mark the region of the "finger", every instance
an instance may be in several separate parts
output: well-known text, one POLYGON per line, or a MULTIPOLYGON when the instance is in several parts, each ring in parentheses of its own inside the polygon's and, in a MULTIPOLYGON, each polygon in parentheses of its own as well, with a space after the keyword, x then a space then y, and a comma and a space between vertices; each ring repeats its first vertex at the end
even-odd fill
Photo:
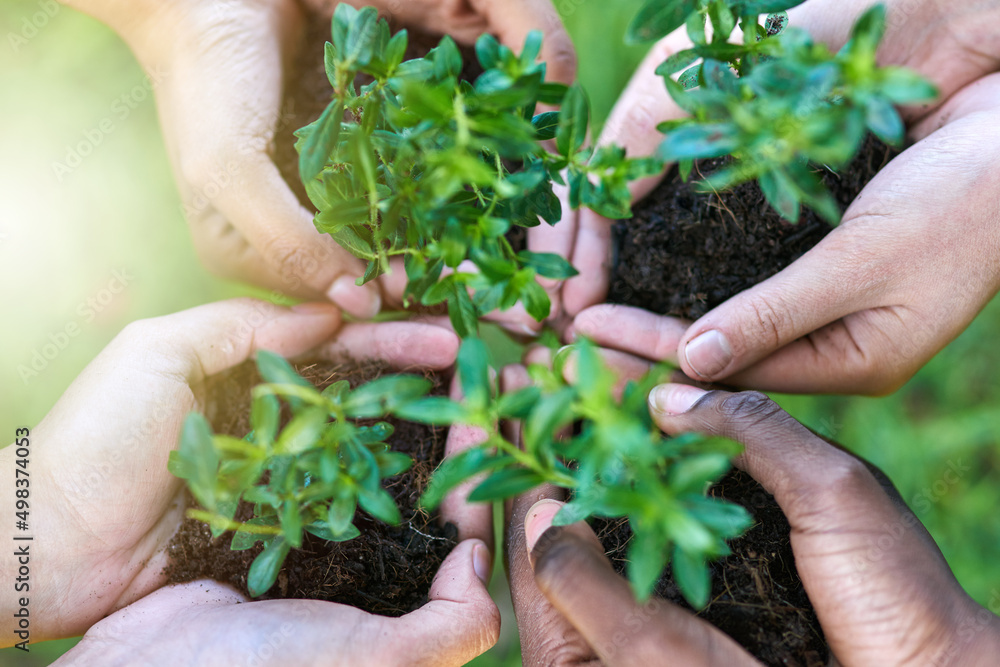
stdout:
MULTIPOLYGON (((637 381, 647 375, 654 366, 651 362, 636 356, 615 350, 599 349, 597 351, 605 366, 615 375, 615 383, 612 388, 612 393, 616 400, 620 399, 628 383, 637 381)), ((579 378, 578 366, 579 352, 572 348, 564 348, 568 355, 563 362, 563 377, 568 383, 575 385, 579 378)))
MULTIPOLYGON (((553 188, 561 203, 562 219, 555 225, 550 225, 543 221, 537 226, 527 230, 527 249, 532 252, 553 254, 571 260, 574 246, 579 212, 570 209, 568 187, 555 184, 553 188)), ((538 282, 546 290, 552 304, 549 320, 559 320, 564 312, 561 300, 561 291, 565 281, 539 277, 538 282)))
POLYGON ((458 337, 448 329, 424 322, 398 322, 370 323, 354 323, 345 325, 336 338, 320 350, 320 357, 335 361, 380 360, 396 369, 405 370, 411 368, 443 370, 454 364, 459 345, 458 337))
POLYGON ((500 636, 500 614, 487 589, 491 560, 490 551, 483 542, 474 539, 461 542, 444 561, 432 584, 428 603, 419 609, 397 620, 392 637, 393 645, 408 647, 406 664, 451 665, 463 665, 492 647, 500 636))
POLYGON ((540 59, 547 64, 547 80, 569 84, 576 80, 577 64, 576 51, 559 15, 549 0, 508 0, 502 3, 495 0, 471 0, 472 6, 486 17, 491 30, 495 32, 502 42, 518 53, 522 50, 529 32, 539 29, 545 35, 540 59))
POLYGON ((537 586, 554 608, 577 630, 605 665, 660 664, 666 654, 678 665, 748 665, 757 663, 730 638, 707 623, 663 600, 652 598, 643 606, 637 602, 628 583, 614 571, 597 537, 584 522, 562 527, 552 527, 552 521, 562 505, 552 501, 542 501, 529 510, 524 526, 537 586))
POLYGON ((660 316, 641 309, 627 306, 606 304, 589 308, 579 313, 573 321, 572 337, 586 337, 601 346, 611 348, 656 361, 677 362, 677 349, 682 338, 689 328, 689 323, 675 318, 660 316))
POLYGON ((138 356, 145 360, 149 371, 180 376, 190 385, 248 360, 258 350, 268 350, 287 357, 299 355, 313 349, 333 335, 340 323, 340 311, 332 304, 309 304, 288 308, 249 298, 242 298, 205 305, 174 314, 130 324, 101 357, 123 355, 138 356))
POLYGON ((754 365, 725 379, 727 385, 788 393, 827 393, 881 396, 893 393, 909 380, 920 368, 962 330, 952 333, 939 321, 934 322, 906 307, 888 307, 868 310, 849 315, 790 343, 754 365))
POLYGON ((650 394, 649 401, 652 418, 664 432, 673 435, 685 432, 695 432, 725 437, 741 443, 746 449, 734 462, 757 480, 775 499, 785 512, 794 527, 802 528, 825 519, 817 514, 809 501, 820 496, 814 492, 853 480, 852 489, 842 489, 847 494, 887 498, 865 465, 858 459, 826 442, 790 416, 768 397, 758 392, 731 393, 719 391, 707 392, 699 388, 684 385, 670 384, 655 388, 650 394))
MULTIPOLYGON (((488 502, 471 503, 467 500, 470 493, 482 482, 486 475, 482 474, 464 482, 447 494, 441 505, 442 520, 453 523, 459 530, 459 540, 474 538, 482 540, 492 554, 494 541, 493 524, 493 504, 488 502)), ((446 445, 445 458, 455 456, 486 441, 489 437, 483 429, 457 424, 450 426, 446 445)), ((452 384, 451 391, 452 400, 460 400, 462 396, 460 384, 456 377, 452 384)))
MULTIPOLYGON (((889 297, 895 275, 885 265, 893 259, 894 240, 884 237, 888 230, 866 223, 859 229, 849 230, 841 227, 780 273, 728 300, 694 323, 680 340, 677 359, 689 377, 706 381, 721 380, 749 367, 788 344, 853 313, 883 306, 889 297)), ((878 350, 865 350, 859 342, 854 353, 858 358, 874 353, 878 350)), ((807 374, 811 369, 800 369, 807 374)))
POLYGON ((572 263, 579 273, 566 281, 562 295, 562 308, 568 316, 573 317, 585 309, 602 302, 606 298, 609 286, 610 257, 613 229, 613 222, 589 209, 584 208, 577 213, 576 231, 572 253, 572 263))
MULTIPOLYGON (((290 11, 287 3, 272 3, 257 10, 232 15, 239 29, 223 30, 210 18, 183 37, 171 66, 171 81, 184 81, 191 89, 198 89, 211 103, 194 107, 176 86, 165 86, 158 96, 169 146, 191 226, 200 251, 213 267, 232 268, 233 256, 249 261, 264 259, 266 282, 271 283, 276 274, 285 293, 300 293, 304 287, 341 304, 348 312, 364 319, 373 316, 381 307, 376 285, 356 287, 352 280, 365 272, 362 263, 314 228, 311 213, 301 206, 269 154, 279 117, 283 88, 283 64, 300 30, 298 11, 290 11), (233 252, 243 240, 253 251, 233 252)), ((258 266, 240 268, 241 275, 251 274, 258 266)))

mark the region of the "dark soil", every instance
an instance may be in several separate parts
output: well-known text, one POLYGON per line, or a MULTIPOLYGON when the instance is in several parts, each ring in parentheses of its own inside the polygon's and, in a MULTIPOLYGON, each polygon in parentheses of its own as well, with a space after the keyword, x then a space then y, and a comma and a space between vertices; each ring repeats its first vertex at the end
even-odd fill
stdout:
MULTIPOLYGON (((711 564, 712 588, 709 604, 698 615, 724 631, 765 664, 795 667, 821 667, 827 664, 829 653, 817 619, 796 570, 789 537, 790 528, 785 517, 771 496, 750 477, 739 471, 732 471, 710 490, 710 494, 745 506, 756 522, 743 536, 731 542, 732 555, 711 564)), ((593 521, 593 526, 618 572, 626 573, 627 551, 632 534, 626 519, 593 521)), ((659 581, 655 590, 656 595, 689 609, 673 579, 668 574, 659 581)))
MULTIPOLYGON (((756 183, 748 183, 723 193, 703 194, 696 192, 692 184, 725 164, 723 158, 698 163, 689 183, 682 182, 676 171, 634 210, 634 218, 616 224, 614 268, 609 298, 611 302, 638 306, 657 313, 695 320, 735 295, 778 273, 823 239, 833 228, 808 208, 796 225, 785 222, 768 204, 756 183)), ((853 163, 837 174, 824 170, 822 177, 844 211, 868 182, 899 152, 870 137, 853 163)))
MULTIPOLYGON (((634 218, 617 224, 610 301, 638 307, 657 313, 695 320, 735 295, 780 272, 823 239, 833 228, 807 208, 797 226, 786 222, 769 206, 756 183, 745 184, 725 193, 697 193, 692 182, 726 164, 724 158, 697 163, 691 183, 683 183, 675 172, 634 209, 634 218)), ((730 635, 766 664, 811 667, 827 664, 829 653, 819 624, 795 568, 787 520, 771 496, 750 477, 735 470, 711 490, 711 494, 745 506, 757 522, 745 535, 731 543, 732 555, 711 565, 713 586, 709 605, 698 614, 730 635)), ((857 159, 839 174, 827 171, 821 175, 844 211, 863 188, 898 152, 869 137, 857 159)), ((625 521, 598 521, 595 528, 617 568, 624 572, 631 531, 625 521)), ((658 583, 656 594, 683 605, 677 586, 668 575, 658 583)))
MULTIPOLYGON (((416 461, 410 470, 386 481, 386 488, 400 506, 404 521, 399 527, 388 526, 359 511, 355 523, 362 535, 343 543, 330 543, 306 533, 302 550, 291 551, 274 587, 260 599, 291 598, 324 600, 347 604, 378 614, 397 617, 425 604, 430 585, 443 560, 456 544, 454 526, 441 527, 436 517, 415 508, 433 470, 443 459, 446 429, 388 419, 396 431, 388 441, 393 450, 409 454, 416 461)), ((170 562, 166 572, 172 584, 207 577, 231 585, 247 595, 247 574, 250 564, 263 547, 234 552, 229 549, 232 532, 213 540, 208 526, 188 518, 169 546, 170 562)), ((249 431, 250 392, 260 379, 253 364, 246 364, 213 380, 207 389, 206 414, 216 432, 243 438, 249 431)), ((297 370, 321 389, 344 378, 354 386, 379 377, 385 369, 377 365, 338 365, 321 363, 297 366, 297 370)), ((242 504, 237 517, 243 521, 252 517, 252 505, 242 504)))

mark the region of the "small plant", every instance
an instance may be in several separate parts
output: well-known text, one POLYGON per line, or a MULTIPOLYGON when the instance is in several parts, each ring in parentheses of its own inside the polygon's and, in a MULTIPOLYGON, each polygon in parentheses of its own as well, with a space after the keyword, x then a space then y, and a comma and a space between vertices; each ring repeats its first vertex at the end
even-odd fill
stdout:
POLYGON ((504 235, 513 228, 557 223, 563 217, 560 202, 553 191, 553 183, 568 184, 572 207, 586 205, 610 218, 629 216, 629 181, 660 172, 658 159, 628 160, 620 147, 586 148, 590 106, 582 88, 544 82, 545 65, 536 62, 542 43, 541 33, 531 33, 519 57, 488 34, 481 37, 475 48, 483 73, 472 83, 461 79, 464 63, 456 43, 446 36, 427 57, 403 62, 408 40, 406 30, 392 36, 388 25, 371 7, 359 10, 341 3, 333 17, 333 42, 326 45, 326 70, 335 95, 320 119, 299 131, 300 175, 317 211, 316 226, 369 265, 360 285, 387 273, 391 257, 403 257, 408 280, 405 299, 428 306, 447 302, 452 323, 462 337, 477 332, 478 318, 496 309, 507 310, 519 301, 539 322, 549 316, 550 302, 535 276, 565 280, 577 272, 559 255, 515 251, 504 235), (539 104, 561 105, 562 111, 533 114, 539 104), (357 89, 357 75, 369 76, 371 82, 357 89), (458 269, 468 259, 476 272, 458 269), (546 148, 545 140, 554 140, 555 154, 546 148))
POLYGON ((189 510, 188 516, 208 523, 215 538, 229 530, 236 531, 230 548, 243 551, 262 541, 267 547, 255 558, 248 574, 248 590, 255 597, 272 587, 289 550, 301 547, 304 531, 329 541, 346 541, 360 535, 353 522, 357 508, 384 522, 395 525, 402 519, 394 500, 382 487, 382 480, 408 470, 413 462, 408 455, 390 451, 385 441, 393 434, 393 426, 384 422, 362 427, 351 420, 377 418, 399 411, 408 403, 427 394, 433 384, 425 378, 409 375, 386 376, 352 390, 346 381, 338 381, 320 392, 277 355, 262 350, 257 357, 258 370, 265 383, 254 388, 251 415, 252 432, 242 439, 213 434, 204 416, 192 412, 185 421, 178 450, 170 453, 169 471, 185 481, 201 508, 189 510), (254 517, 245 523, 233 520, 241 501, 254 504, 254 517), (292 412, 287 425, 279 431, 282 399, 292 412))
POLYGON ((487 350, 481 340, 469 339, 462 344, 457 367, 465 399, 458 403, 439 397, 419 399, 405 408, 413 420, 437 424, 463 423, 480 426, 490 435, 484 443, 442 462, 421 502, 433 509, 453 487, 486 472, 487 476, 470 495, 469 501, 482 502, 511 498, 546 482, 570 491, 573 499, 556 515, 555 524, 563 525, 596 517, 627 517, 634 536, 628 552, 628 575, 638 596, 648 598, 668 560, 680 591, 698 609, 707 604, 711 582, 705 561, 730 554, 726 541, 740 535, 752 522, 748 513, 738 505, 706 496, 707 488, 731 468, 730 458, 740 451, 734 443, 691 434, 667 439, 650 418, 647 397, 652 388, 669 377, 667 367, 654 369, 638 382, 628 383, 620 400, 614 399, 615 374, 604 364, 594 344, 583 340, 556 357, 553 369, 535 364, 528 369, 534 384, 514 392, 501 394, 490 380, 487 350), (522 448, 504 438, 495 426, 500 420, 520 420, 523 426, 522 448), (576 382, 565 382, 562 368, 570 353, 576 357, 576 382))
POLYGON ((739 506, 704 496, 708 486, 729 469, 733 444, 694 436, 665 439, 649 416, 646 398, 666 369, 656 369, 639 382, 628 384, 620 401, 612 397, 615 378, 590 342, 576 344, 578 381, 572 385, 563 380, 562 365, 530 367, 534 385, 502 395, 490 377, 489 354, 481 340, 469 337, 460 348, 457 367, 464 398, 459 402, 427 394, 432 383, 414 375, 387 376, 352 390, 342 380, 319 392, 276 355, 261 351, 256 362, 266 383, 254 388, 251 416, 252 431, 244 440, 214 434, 203 417, 192 413, 184 424, 179 450, 171 453, 169 470, 185 481, 201 508, 188 510, 188 516, 209 523, 214 536, 233 530, 232 550, 243 550, 263 541, 267 547, 255 558, 248 574, 248 591, 255 597, 271 588, 289 551, 302 545, 303 531, 329 541, 348 541, 359 534, 353 522, 358 508, 386 523, 399 524, 400 512, 382 485, 383 480, 410 468, 409 456, 389 450, 385 441, 393 432, 388 423, 360 427, 351 420, 378 418, 390 414, 410 421, 439 425, 467 424, 482 427, 490 435, 484 443, 445 461, 433 477, 420 504, 432 511, 453 487, 484 472, 489 474, 470 496, 472 503, 510 498, 547 481, 572 492, 573 498, 555 519, 560 525, 595 517, 628 517, 634 536, 629 553, 629 576, 638 595, 648 596, 668 560, 683 594, 696 608, 706 604, 710 586, 706 560, 730 553, 725 541, 740 534, 750 523, 750 516, 739 506), (499 435, 497 422, 512 419, 523 421, 523 449, 499 435), (234 519, 240 501, 254 504, 254 517, 244 523, 234 519), (292 411, 290 421, 279 431, 280 397, 292 411), (576 423, 573 435, 562 433, 576 423))
POLYGON ((684 179, 690 174, 694 160, 732 156, 732 163, 710 175, 701 185, 708 191, 725 189, 756 178, 769 203, 786 219, 796 222, 805 203, 833 225, 840 221, 841 210, 814 171, 817 167, 840 170, 854 158, 869 130, 888 144, 902 145, 905 127, 894 106, 932 100, 938 95, 934 86, 912 71, 897 67, 877 67, 876 52, 885 30, 886 10, 881 4, 870 8, 854 25, 849 42, 836 54, 816 42, 803 30, 788 26, 786 10, 801 4, 803 0, 652 0, 641 11, 628 31, 631 41, 644 41, 663 36, 684 25, 694 47, 671 55, 658 69, 673 100, 692 117, 663 124, 660 129, 666 133, 657 155, 665 161, 679 161, 684 179), (730 42, 737 25, 742 31, 742 43, 730 42), (671 77, 682 71, 677 82, 671 77))

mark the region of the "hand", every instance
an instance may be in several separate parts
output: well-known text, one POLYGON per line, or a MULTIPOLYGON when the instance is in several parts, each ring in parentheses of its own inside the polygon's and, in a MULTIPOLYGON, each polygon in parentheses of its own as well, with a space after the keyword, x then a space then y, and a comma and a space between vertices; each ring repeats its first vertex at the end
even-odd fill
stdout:
POLYGON ((292 59, 302 31, 303 14, 295 0, 187 0, 172 3, 124 2, 117 0, 71 0, 71 4, 109 23, 127 41, 154 84, 164 136, 196 250, 207 268, 219 274, 291 296, 312 300, 330 299, 358 318, 367 319, 379 312, 381 301, 377 285, 355 286, 355 280, 365 272, 364 264, 315 228, 312 213, 301 205, 271 159, 272 144, 279 125, 285 67, 292 59))
MULTIPOLYGON (((250 299, 237 299, 129 325, 82 373, 41 423, 30 432, 30 534, 45 537, 45 548, 31 552, 32 640, 77 636, 102 618, 152 592, 165 583, 166 547, 184 518, 184 492, 181 481, 167 472, 168 453, 176 447, 184 416, 201 405, 203 379, 249 360, 256 350, 267 349, 289 357, 315 350, 320 359, 381 359, 396 367, 443 369, 452 366, 459 344, 453 333, 439 327, 416 323, 348 324, 339 329, 340 313, 334 306, 308 304, 290 310, 250 299)), ((0 469, 13 480, 15 447, 0 449, 0 469)), ((490 534, 488 527, 458 521, 464 538, 490 534)), ((0 509, 13 516, 14 493, 0 497, 0 509)), ((13 582, 14 559, 2 559, 3 575, 13 582)), ((9 616, 15 598, 5 595, 0 612, 9 616)), ((13 521, 4 534, 14 530, 13 521)))
POLYGON ((499 631, 499 613, 478 573, 489 572, 489 557, 484 545, 474 539, 463 542, 447 557, 432 585, 429 604, 400 618, 379 617, 352 607, 313 600, 277 600, 250 602, 223 584, 206 580, 163 588, 94 625, 79 644, 54 664, 80 667, 142 664, 151 666, 245 664, 256 667, 293 665, 462 665, 494 645, 499 631))
MULTIPOLYGON (((997 3, 981 3, 975 8, 935 2, 890 4, 889 27, 880 53, 881 63, 910 66, 939 85, 942 102, 926 108, 903 110, 915 145, 881 171, 847 211, 841 225, 817 246, 783 272, 726 302, 693 324, 637 311, 603 306, 579 312, 603 299, 607 289, 606 256, 611 226, 588 211, 581 212, 573 260, 582 275, 568 282, 563 293, 566 311, 579 314, 573 329, 606 345, 651 358, 675 360, 690 378, 779 391, 883 394, 895 390, 967 326, 1000 287, 1000 230, 995 223, 995 194, 1000 188, 991 157, 1000 150, 1000 139, 992 129, 1000 116, 1000 76, 991 74, 1000 64, 992 14, 1000 12, 997 3)), ((684 47, 684 34, 674 34, 656 47, 638 73, 613 114, 603 140, 624 143, 632 154, 649 154, 660 139, 655 122, 681 115, 652 71, 668 54, 684 47)), ((837 49, 843 41, 852 19, 870 3, 814 0, 791 11, 791 21, 837 49)), ((636 194, 646 194, 655 183, 637 185, 636 194)))
MULTIPOLYGON (((746 446, 735 462, 771 492, 789 520, 796 565, 838 665, 985 665, 993 663, 1000 643, 1000 619, 973 602, 958 585, 935 543, 887 480, 880 482, 865 463, 814 435, 761 394, 710 392, 684 385, 665 385, 651 392, 651 413, 662 430, 673 435, 690 431, 734 438, 746 446)), ((512 583, 516 611, 529 652, 524 664, 567 664, 599 659, 608 664, 651 664, 670 654, 683 665, 743 665, 757 663, 716 628, 661 599, 640 606, 625 581, 614 573, 592 531, 584 524, 550 529, 552 519, 562 504, 549 499, 534 503, 537 496, 520 499, 509 526, 512 583)))

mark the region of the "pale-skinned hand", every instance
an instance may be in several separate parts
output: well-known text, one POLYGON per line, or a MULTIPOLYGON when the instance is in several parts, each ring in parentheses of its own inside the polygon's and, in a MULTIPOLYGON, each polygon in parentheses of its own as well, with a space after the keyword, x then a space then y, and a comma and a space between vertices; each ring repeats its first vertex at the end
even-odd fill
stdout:
MULTIPOLYGON (((668 435, 693 431, 735 439, 746 446, 735 462, 771 492, 789 520, 796 565, 832 652, 831 665, 993 665, 1000 643, 1000 619, 967 597, 928 533, 887 481, 879 481, 865 463, 813 434, 760 393, 709 392, 685 385, 665 385, 651 392, 651 415, 668 435)), ((611 665, 662 664, 666 656, 683 666, 737 666, 760 664, 720 630, 663 599, 637 602, 627 582, 615 573, 592 529, 583 523, 555 529, 550 524, 562 505, 550 489, 527 494, 514 503, 508 527, 511 583, 526 665, 606 664, 611 665)))
MULTIPOLYGON (((188 622, 175 614, 178 605, 193 603, 190 595, 167 592, 142 600, 166 583, 167 546, 185 517, 184 483, 169 473, 166 465, 187 413, 202 407, 204 379, 249 360, 257 350, 266 349, 284 355, 336 360, 379 359, 398 369, 447 369, 453 365, 459 342, 452 332, 429 323, 341 324, 340 310, 329 304, 309 304, 289 309, 250 299, 236 299, 129 325, 84 371, 30 435, 31 533, 46 546, 31 553, 31 641, 79 635, 108 615, 143 599, 122 616, 123 625, 100 625, 95 637, 119 641, 157 631, 146 611, 162 610, 166 624, 188 622)), ((413 637, 424 627, 428 647, 439 641, 445 654, 454 649, 455 665, 490 647, 498 630, 497 613, 483 582, 489 576, 492 535, 490 513, 465 506, 461 497, 450 499, 442 509, 443 519, 457 523, 462 542, 444 566, 430 604, 409 621, 396 621, 403 637, 413 637)), ((310 603, 317 612, 310 621, 348 619, 375 633, 388 621, 330 603, 310 603)), ((0 470, 14 480, 15 446, 0 450, 0 470)), ((468 433, 455 429, 446 448, 451 452, 472 444, 468 433)), ((266 604, 258 613, 256 604, 239 606, 238 613, 270 618, 266 604)), ((3 576, 13 582, 17 565, 14 559, 2 559, 3 576)), ((0 498, 0 510, 14 515, 14 493, 0 498)), ((220 636, 242 637, 244 630, 214 626, 220 636)), ((5 596, 0 611, 10 619, 16 599, 5 596)), ((204 607, 206 618, 224 618, 204 607)), ((271 602, 270 611, 279 612, 284 608, 271 602)), ((233 603, 235 594, 226 594, 224 603, 233 603)), ((204 630, 188 626, 195 635, 204 630)))
MULTIPOLYGON (((309 300, 329 299, 354 316, 367 320, 379 312, 384 298, 377 282, 359 288, 354 281, 365 272, 365 264, 315 229, 312 212, 301 205, 272 161, 273 142, 278 129, 286 69, 297 53, 303 31, 304 11, 296 0, 181 0, 162 4, 151 0, 64 0, 108 23, 122 35, 154 82, 163 131, 196 249, 205 265, 216 274, 309 300)), ((519 52, 530 29, 540 29, 548 36, 542 56, 550 62, 549 79, 569 82, 575 77, 575 51, 550 0, 512 0, 468 3, 458 0, 389 1, 369 2, 399 19, 402 23, 449 34, 468 44, 484 32, 495 32, 507 44, 519 52)), ((310 4, 332 11, 336 3, 310 0, 310 4)))
MULTIPOLYGON (((1000 181, 994 162, 1000 151, 1000 75, 993 74, 1000 66, 1000 3, 888 2, 888 31, 879 55, 880 64, 908 66, 933 81, 942 92, 939 103, 902 110, 914 145, 886 167, 846 211, 842 223, 827 238, 780 274, 730 299, 694 323, 660 317, 634 309, 596 305, 606 297, 610 223, 585 210, 580 213, 571 259, 582 275, 567 282, 563 290, 564 309, 576 318, 572 329, 606 346, 654 359, 675 360, 691 379, 788 392, 885 394, 895 390, 968 325, 1000 288, 1000 210, 996 204, 1000 181)), ((613 113, 602 140, 624 144, 632 155, 649 155, 663 137, 655 129, 658 122, 682 115, 652 70, 669 55, 687 46, 682 30, 657 45, 637 73, 613 113)), ((841 47, 855 18, 873 3, 866 0, 812 0, 789 12, 791 24, 802 27, 833 48, 841 47)), ((657 182, 637 183, 633 192, 643 197, 657 182)))

